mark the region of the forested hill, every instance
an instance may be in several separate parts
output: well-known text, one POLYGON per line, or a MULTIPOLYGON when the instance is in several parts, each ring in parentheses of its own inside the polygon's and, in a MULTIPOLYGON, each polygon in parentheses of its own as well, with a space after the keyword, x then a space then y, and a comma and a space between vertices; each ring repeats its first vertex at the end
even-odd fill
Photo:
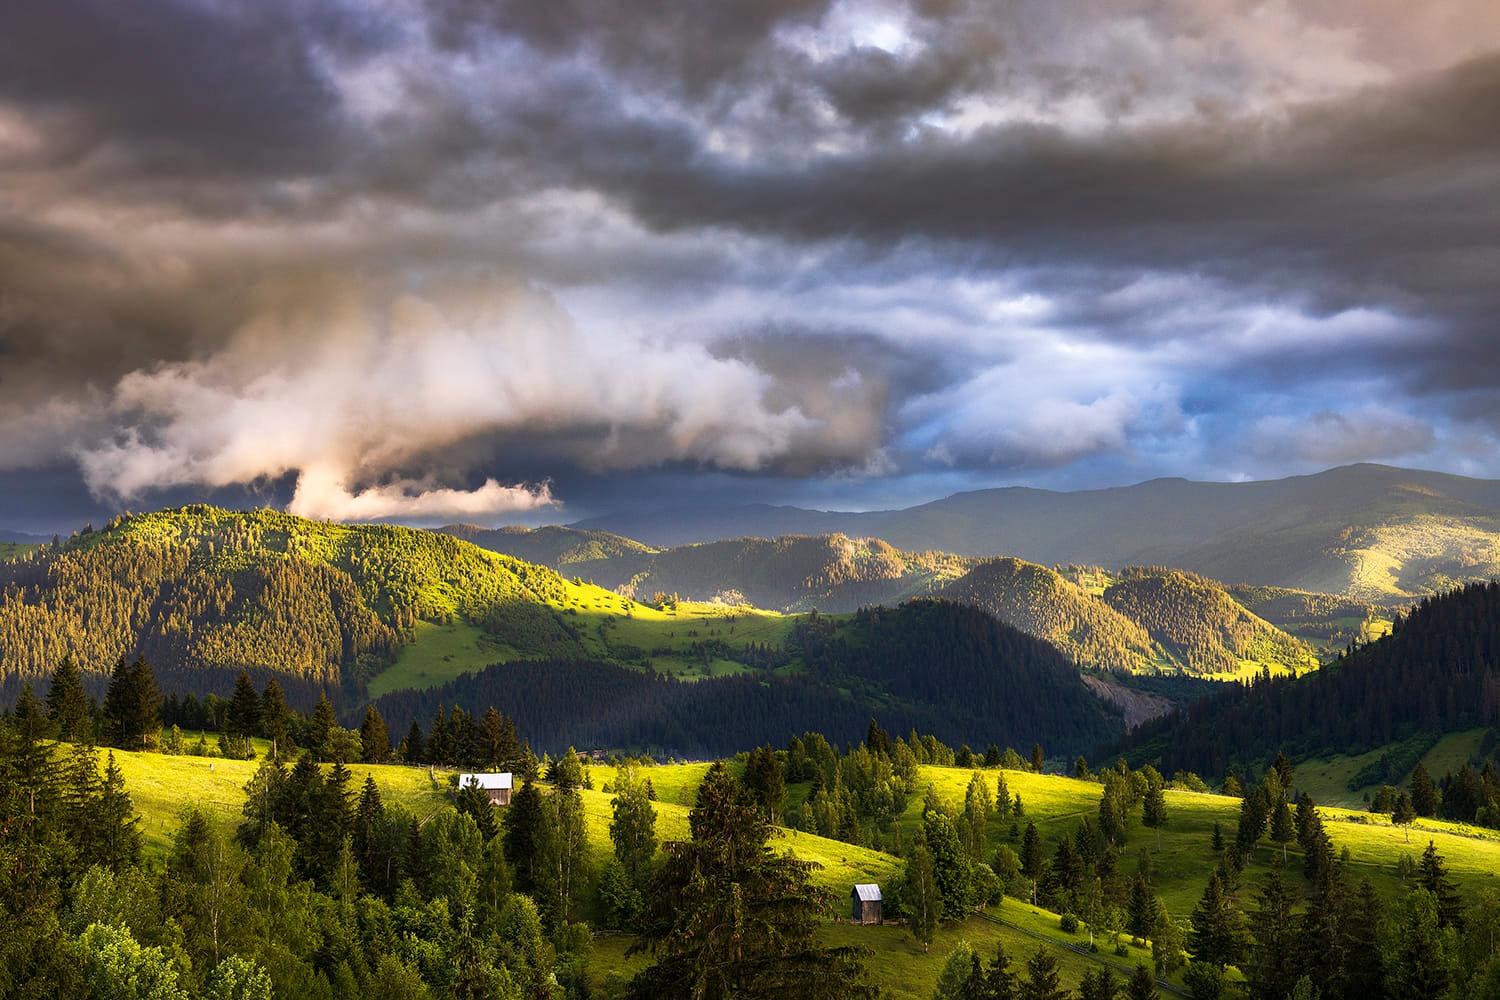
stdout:
POLYGON ((294 703, 307 699, 314 688, 353 686, 390 663, 418 620, 494 622, 496 632, 524 636, 531 655, 577 655, 578 646, 545 602, 561 600, 571 587, 552 571, 482 550, 452 537, 393 526, 344 526, 315 522, 271 511, 233 512, 197 506, 115 519, 101 531, 87 531, 0 565, 0 700, 9 703, 25 682, 46 678, 65 655, 78 664, 97 695, 116 661, 144 653, 169 691, 227 691, 239 670, 278 675, 294 703))
POLYGON ((1169 569, 1136 567, 1125 569, 1103 593, 1103 602, 1143 628, 1168 656, 1190 673, 1234 673, 1244 661, 1311 669, 1317 666, 1317 659, 1309 647, 1244 608, 1217 582, 1189 573, 1169 569))
POLYGON ((1050 641, 1074 661, 1087 666, 1130 671, 1169 666, 1165 656, 1144 627, 1052 569, 1011 557, 983 561, 968 573, 941 588, 941 596, 984 610, 1034 636, 1050 641))
POLYGON ((660 551, 607 532, 559 528, 483 530, 454 525, 441 530, 490 549, 549 566, 566 576, 578 576, 639 601, 650 601, 656 594, 677 595, 686 600, 744 602, 763 608, 793 613, 814 610, 833 613, 851 612, 866 604, 891 603, 926 594, 969 569, 974 560, 941 553, 907 553, 877 538, 851 538, 843 534, 789 535, 772 538, 749 537, 683 546, 660 551))
POLYGON ((906 551, 942 551, 977 557, 1012 556, 1045 565, 1086 564, 1117 568, 1132 565, 1171 565, 1226 581, 1340 594, 1370 600, 1435 593, 1461 582, 1500 574, 1500 482, 1366 464, 1275 481, 1215 484, 1166 478, 1121 488, 1072 492, 1009 488, 962 493, 909 509, 867 512, 828 512, 769 506, 628 512, 581 521, 575 527, 616 532, 661 547, 754 535, 843 532, 851 536, 877 536, 906 551))
POLYGON ((1473 584, 1421 603, 1386 637, 1349 652, 1332 665, 1296 679, 1267 679, 1248 686, 1236 685, 1176 713, 1147 723, 1133 731, 1122 747, 1137 759, 1158 761, 1164 770, 1187 769, 1206 774, 1223 774, 1227 768, 1249 764, 1259 769, 1279 748, 1296 757, 1366 751, 1422 732, 1436 734, 1496 725, 1500 720, 1500 583, 1473 584))
POLYGON ((376 703, 396 732, 416 719, 425 726, 442 706, 492 704, 515 719, 537 747, 556 750, 567 745, 625 747, 696 756, 730 754, 763 743, 778 745, 796 733, 815 728, 837 741, 858 741, 873 716, 894 733, 916 728, 952 744, 1029 746, 1040 742, 1049 753, 1071 755, 1090 750, 1120 731, 1121 720, 1083 684, 1075 667, 1054 648, 976 610, 944 601, 918 600, 894 609, 872 608, 845 619, 811 616, 797 623, 792 643, 806 670, 785 675, 771 671, 685 683, 604 663, 497 665, 432 690, 392 692, 376 703))
POLYGON ((580 530, 558 526, 530 528, 512 526, 493 529, 458 523, 437 529, 441 533, 465 540, 486 549, 515 557, 526 562, 549 567, 566 576, 576 576, 613 589, 645 569, 656 550, 639 542, 603 531, 580 530))

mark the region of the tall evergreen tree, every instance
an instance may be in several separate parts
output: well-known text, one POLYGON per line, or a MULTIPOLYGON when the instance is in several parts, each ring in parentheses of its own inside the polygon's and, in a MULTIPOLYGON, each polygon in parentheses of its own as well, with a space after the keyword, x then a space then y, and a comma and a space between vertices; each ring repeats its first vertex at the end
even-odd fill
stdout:
POLYGON ((1274 864, 1260 892, 1259 907, 1250 920, 1253 939, 1247 971, 1251 995, 1254 1000, 1284 1000, 1302 972, 1297 963, 1297 928, 1292 912, 1298 901, 1296 891, 1287 885, 1282 875, 1281 866, 1274 864))
POLYGON ((1154 781, 1149 775, 1146 793, 1143 799, 1143 821, 1146 826, 1156 831, 1157 851, 1161 851, 1161 828, 1167 824, 1168 815, 1164 792, 1164 781, 1153 769, 1154 781))
POLYGON ((84 688, 81 673, 70 656, 64 656, 53 674, 46 698, 47 711, 54 724, 57 739, 68 742, 85 742, 93 739, 93 700, 84 688))
POLYGON ((634 998, 715 1000, 799 997, 811 999, 873 997, 876 991, 864 983, 861 952, 850 948, 823 948, 815 941, 820 916, 833 901, 811 882, 812 864, 772 850, 767 843, 773 831, 760 809, 721 761, 712 766, 701 784, 689 819, 692 841, 669 843, 648 895, 642 933, 633 949, 652 948, 658 961, 631 981, 629 995, 634 998))
POLYGON ((1446 865, 1434 842, 1430 840, 1418 865, 1418 884, 1432 895, 1438 910, 1442 927, 1462 927, 1462 901, 1456 888, 1448 876, 1446 865))
POLYGON ((261 700, 261 715, 262 735, 272 742, 272 756, 279 759, 291 753, 293 749, 289 734, 289 712, 283 691, 276 679, 272 677, 266 683, 261 700))
POLYGON ((377 708, 373 703, 367 706, 360 728, 361 744, 361 760, 366 763, 384 763, 390 756, 390 742, 388 729, 377 708))
POLYGON ((539 838, 543 833, 545 803, 540 790, 533 781, 526 780, 514 794, 510 804, 505 811, 503 841, 506 857, 515 873, 515 886, 517 891, 529 894, 534 892, 537 884, 539 838))
POLYGON ((782 813, 786 794, 786 783, 782 763, 774 749, 769 746, 763 746, 751 751, 746 768, 744 782, 750 793, 765 810, 769 822, 775 826, 782 813))
POLYGON ((248 739, 259 734, 262 727, 262 707, 261 700, 247 672, 242 670, 238 675, 233 693, 225 715, 224 728, 229 735, 248 739))
POLYGON ((1277 800, 1270 823, 1270 835, 1273 842, 1282 845, 1282 864, 1286 862, 1287 845, 1296 838, 1297 831, 1292 812, 1285 796, 1281 795, 1277 800))
POLYGON ((163 701, 161 691, 153 671, 142 655, 127 666, 122 658, 115 668, 103 708, 107 735, 110 745, 129 750, 151 749, 160 738, 160 712, 163 701))
POLYGON ((614 853, 634 887, 641 888, 657 850, 656 822, 657 815, 644 782, 632 764, 617 768, 613 797, 611 801, 612 815, 609 831, 614 853))
POLYGON ((1020 856, 1021 872, 1032 882, 1032 905, 1036 905, 1038 883, 1045 876, 1047 863, 1040 837, 1034 822, 1028 822, 1022 841, 1020 856))
POLYGON ((900 894, 901 901, 908 914, 908 927, 926 954, 937 929, 942 913, 942 897, 934 873, 932 856, 924 840, 919 836, 913 842, 908 856, 900 894))
POLYGON ((1413 806, 1420 817, 1429 818, 1437 815, 1439 804, 1438 793, 1426 768, 1419 762, 1414 769, 1410 781, 1410 789, 1413 806))
POLYGON ((1155 981, 1150 969, 1142 964, 1138 964, 1127 982, 1125 993, 1126 1000, 1159 1000, 1160 995, 1156 988, 1155 981))
POLYGON ((1188 946, 1196 960, 1220 967, 1238 962, 1243 950, 1243 919, 1230 895, 1225 892, 1219 873, 1215 872, 1210 875, 1209 881, 1192 917, 1192 927, 1188 937, 1188 946))
POLYGON ((1116 1000, 1122 985, 1116 981, 1109 969, 1098 969, 1086 973, 1079 982, 1078 991, 1078 1000, 1116 1000))
POLYGON ((426 746, 422 730, 419 723, 414 718, 406 736, 402 741, 399 748, 401 760, 405 763, 421 763, 427 761, 426 746))
POLYGON ((337 725, 335 714, 326 692, 322 692, 308 724, 308 738, 311 750, 317 760, 322 761, 332 759, 334 750, 331 738, 332 731, 337 725))
POLYGON ((1057 959, 1050 949, 1042 946, 1037 948, 1027 963, 1027 974, 1017 985, 1017 1000, 1066 1000, 1067 991, 1060 986, 1057 959))

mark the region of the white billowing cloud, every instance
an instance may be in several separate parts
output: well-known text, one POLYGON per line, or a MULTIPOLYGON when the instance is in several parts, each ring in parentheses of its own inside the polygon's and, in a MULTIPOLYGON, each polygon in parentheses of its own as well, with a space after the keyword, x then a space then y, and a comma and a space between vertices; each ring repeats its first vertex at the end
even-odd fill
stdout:
POLYGON ((404 480, 351 493, 344 485, 339 470, 314 467, 300 471, 295 494, 287 506, 288 512, 311 518, 344 521, 368 521, 398 519, 453 521, 557 506, 546 483, 537 487, 505 486, 490 478, 478 489, 467 491, 436 486, 430 481, 404 480))
POLYGON ((1347 411, 1322 410, 1305 416, 1269 415, 1256 421, 1248 435, 1251 452, 1263 458, 1293 459, 1322 464, 1332 464, 1396 458, 1430 452, 1438 442, 1435 431, 1428 422, 1416 416, 1376 405, 1370 405, 1347 411))
POLYGON ((133 371, 116 384, 111 404, 118 431, 112 439, 77 449, 88 486, 100 493, 128 499, 152 488, 189 484, 224 486, 297 473, 295 513, 336 519, 474 517, 526 510, 554 503, 547 486, 505 485, 495 479, 467 492, 441 480, 467 473, 460 458, 433 459, 434 454, 491 436, 556 438, 555 451, 571 449, 574 462, 599 469, 631 469, 680 460, 747 472, 763 468, 801 447, 816 447, 817 424, 795 406, 768 404, 772 378, 741 360, 714 358, 696 342, 675 344, 609 331, 579 329, 549 297, 518 282, 489 280, 403 292, 309 278, 269 289, 229 344, 204 359, 133 371), (420 477, 402 474, 413 463, 424 467, 420 477))

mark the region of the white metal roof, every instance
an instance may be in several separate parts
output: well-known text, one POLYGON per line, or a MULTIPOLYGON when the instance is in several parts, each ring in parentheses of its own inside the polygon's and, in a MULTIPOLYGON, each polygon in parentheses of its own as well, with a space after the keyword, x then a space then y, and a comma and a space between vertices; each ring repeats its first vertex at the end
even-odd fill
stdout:
POLYGON ((511 771, 500 773, 467 773, 459 775, 459 787, 463 788, 473 784, 486 791, 511 789, 513 784, 511 771))
POLYGON ((878 884, 856 884, 853 890, 861 901, 882 901, 881 891, 878 884))

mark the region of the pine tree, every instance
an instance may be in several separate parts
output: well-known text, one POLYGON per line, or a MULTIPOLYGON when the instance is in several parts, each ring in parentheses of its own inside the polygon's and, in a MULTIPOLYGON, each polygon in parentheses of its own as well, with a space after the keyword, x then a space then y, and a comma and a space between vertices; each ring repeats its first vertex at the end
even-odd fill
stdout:
POLYGON ((1021 872, 1032 882, 1032 905, 1036 905, 1038 883, 1045 876, 1047 864, 1040 837, 1034 822, 1029 822, 1022 840, 1020 856, 1021 872))
POLYGON ((1462 900, 1448 876, 1446 864, 1431 839, 1418 866, 1418 885, 1433 896, 1442 927, 1462 927, 1462 900))
POLYGON ((1160 905, 1144 877, 1139 877, 1133 882, 1127 910, 1127 930, 1137 939, 1142 941, 1150 936, 1156 924, 1160 905))
POLYGON ((652 949, 659 959, 631 982, 628 996, 635 998, 695 997, 699 1000, 751 999, 796 996, 812 999, 875 996, 875 990, 863 984, 862 951, 820 947, 816 941, 820 915, 830 907, 832 899, 809 880, 814 865, 770 849, 767 843, 773 832, 761 810, 721 761, 711 767, 700 786, 689 820, 693 840, 669 844, 647 895, 642 934, 631 950, 652 949))
POLYGON ((1116 1000, 1122 985, 1115 981, 1112 973, 1107 969, 1098 969, 1085 974, 1079 982, 1078 991, 1078 1000, 1116 1000))
POLYGON ((294 749, 289 733, 288 717, 289 713, 284 694, 277 680, 273 677, 267 681, 261 700, 261 715, 262 735, 272 742, 272 756, 279 758, 291 754, 294 749))
POLYGON ((459 812, 471 816, 477 825, 482 841, 487 842, 498 833, 498 826, 494 816, 494 808, 487 793, 476 782, 467 782, 459 789, 456 800, 456 806, 459 812))
POLYGON ((1155 830, 1157 839, 1157 852, 1161 851, 1161 828, 1166 825, 1168 817, 1164 791, 1164 783, 1158 773, 1153 780, 1148 780, 1147 790, 1143 800, 1143 821, 1145 825, 1155 830))
POLYGON ((385 722, 373 703, 368 705, 360 728, 361 744, 361 760, 366 763, 384 763, 390 755, 390 746, 389 735, 385 722))
POLYGON ((1296 962, 1297 928, 1291 914, 1298 901, 1296 891, 1288 886, 1282 876, 1281 866, 1274 864, 1260 892, 1259 908, 1251 918, 1252 943, 1247 971, 1252 999, 1257 1000, 1283 1000, 1301 973, 1296 962))
POLYGON ((1066 1000, 1067 992, 1059 986, 1058 961, 1049 948, 1040 945, 1028 961, 1026 977, 1018 983, 1017 995, 1019 1000, 1066 1000))
POLYGON ((151 749, 160 738, 160 714, 163 698, 153 671, 142 655, 127 667, 123 659, 117 663, 104 704, 106 731, 110 745, 129 750, 151 749))
POLYGON ((238 676, 225 718, 224 729, 230 735, 247 739, 260 733, 262 724, 262 709, 261 700, 253 685, 247 671, 241 671, 238 676))
POLYGON ((763 746, 751 751, 746 767, 744 782, 748 790, 766 811, 769 822, 776 825, 784 807, 786 792, 785 776, 780 759, 771 746, 763 746))
POLYGON ((67 742, 87 742, 93 739, 93 718, 94 704, 84 687, 81 674, 71 657, 65 656, 60 662, 53 675, 46 698, 47 711, 54 725, 57 739, 67 742))
POLYGON ((609 831, 615 857, 619 861, 633 886, 638 889, 642 887, 657 849, 656 825, 657 815, 648 795, 645 784, 631 764, 618 768, 614 785, 614 795, 611 800, 612 816, 609 831))
POLYGON ((515 873, 516 891, 529 894, 535 891, 538 868, 538 840, 545 822, 542 793, 532 781, 526 780, 514 794, 503 820, 503 841, 506 857, 515 873))
POLYGON ((323 761, 331 759, 333 752, 331 734, 337 723, 334 711, 325 692, 321 694, 308 725, 308 738, 311 745, 311 749, 317 760, 323 761))
POLYGON ((419 723, 414 719, 406 736, 403 740, 399 748, 401 760, 406 763, 420 763, 426 761, 426 748, 422 730, 419 723))
POLYGON ((1438 813, 1439 798, 1430 776, 1425 767, 1419 762, 1412 773, 1410 785, 1412 804, 1419 817, 1429 818, 1434 816, 1438 813))
POLYGON ((1273 842, 1282 845, 1282 861, 1284 865, 1286 859, 1287 845, 1296 838, 1296 827, 1291 810, 1284 795, 1278 798, 1272 817, 1270 827, 1270 834, 1273 842))
POLYGON ((135 811, 122 774, 111 751, 108 755, 99 792, 97 826, 99 833, 97 861, 116 872, 139 863, 141 850, 140 820, 135 811))
POLYGON ((1398 795, 1392 811, 1392 819, 1393 823, 1402 827, 1405 834, 1405 842, 1410 843, 1410 827, 1417 817, 1414 805, 1409 794, 1403 790, 1398 795))
POLYGON ((1150 970, 1144 965, 1138 965, 1127 983, 1125 994, 1126 1000, 1159 1000, 1160 995, 1156 989, 1155 981, 1150 970))
POLYGON ((1218 872, 1213 872, 1194 912, 1187 944, 1196 960, 1222 967, 1237 962, 1243 950, 1242 918, 1235 906, 1232 897, 1225 892, 1218 872))
POLYGON ((942 913, 942 898, 934 874, 932 857, 924 841, 919 836, 913 843, 907 859, 900 895, 902 903, 908 914, 908 928, 921 945, 925 955, 935 934, 942 913))

